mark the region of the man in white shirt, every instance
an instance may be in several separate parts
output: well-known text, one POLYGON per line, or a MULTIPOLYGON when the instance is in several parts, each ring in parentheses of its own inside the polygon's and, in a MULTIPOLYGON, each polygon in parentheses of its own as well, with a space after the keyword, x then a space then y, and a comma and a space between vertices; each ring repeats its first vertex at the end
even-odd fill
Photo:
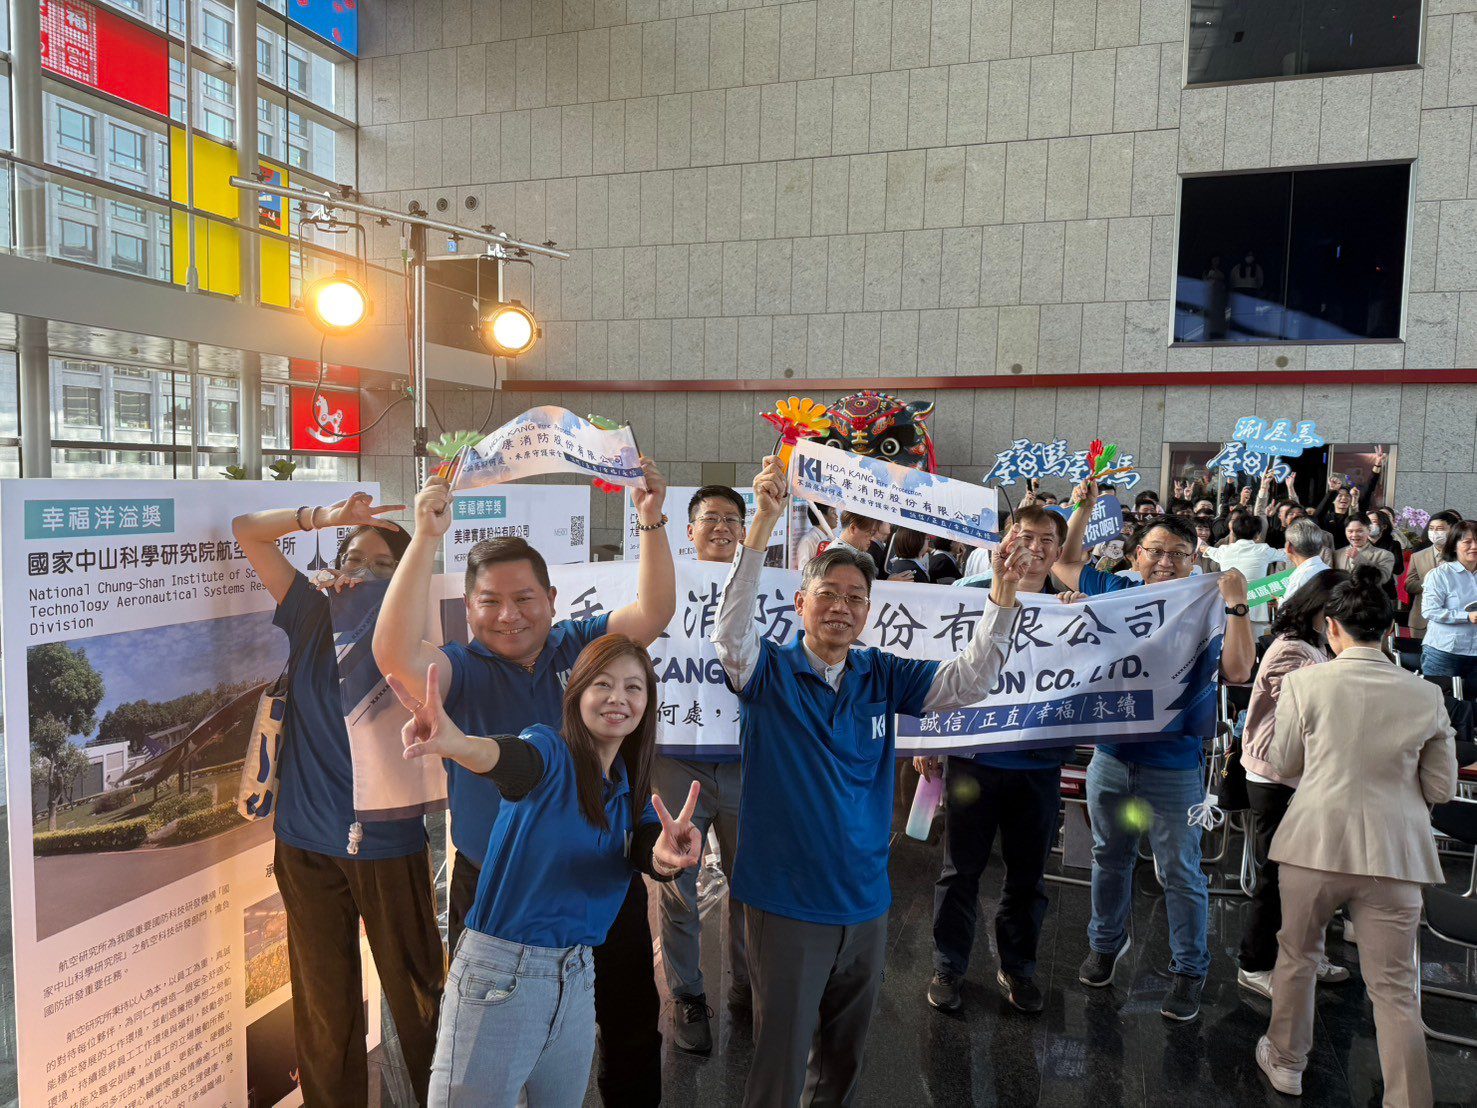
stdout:
MULTIPOLYGON (((1231 521, 1231 541, 1228 545, 1207 547, 1201 551, 1201 556, 1219 566, 1222 570, 1235 568, 1240 571, 1249 583, 1258 581, 1270 574, 1273 566, 1280 566, 1285 560, 1284 552, 1259 540, 1263 522, 1260 517, 1247 512, 1234 515, 1231 521)), ((1260 605, 1249 610, 1254 639, 1263 632, 1270 618, 1268 605, 1260 605)))
POLYGON ((831 506, 810 504, 807 509, 812 520, 818 511, 824 519, 825 529, 819 524, 812 525, 800 539, 797 546, 793 568, 801 569, 820 552, 822 545, 828 541, 829 535, 834 535, 837 524, 837 517, 835 508, 831 506))
POLYGON ((1286 529, 1285 555, 1295 569, 1288 579, 1285 591, 1280 599, 1284 604, 1304 584, 1314 576, 1330 568, 1323 557, 1327 542, 1326 534, 1313 519, 1305 517, 1292 522, 1286 529))

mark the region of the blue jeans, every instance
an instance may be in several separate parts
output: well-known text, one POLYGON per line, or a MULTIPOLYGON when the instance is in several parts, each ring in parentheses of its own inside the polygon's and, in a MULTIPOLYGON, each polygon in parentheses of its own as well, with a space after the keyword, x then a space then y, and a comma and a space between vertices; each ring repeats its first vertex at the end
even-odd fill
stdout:
POLYGON ((1426 676, 1461 677, 1464 684, 1463 694, 1465 699, 1477 699, 1477 656, 1448 652, 1423 644, 1420 665, 1422 674, 1426 676))
POLYGON ((1131 800, 1145 803, 1152 815, 1147 832, 1164 881, 1171 950, 1171 972, 1204 978, 1211 962, 1207 943, 1208 881, 1201 869, 1201 828, 1188 825, 1187 811, 1206 797, 1202 769, 1167 769, 1126 763, 1099 749, 1094 754, 1087 773, 1088 808, 1094 840, 1089 939, 1093 951, 1115 953, 1126 939, 1132 904, 1132 887, 1137 845, 1144 828, 1135 820, 1123 818, 1131 800))
POLYGON ((593 957, 590 947, 542 948, 509 942, 469 929, 462 932, 451 966, 442 1003, 439 1031, 431 1071, 429 1105, 513 1108, 525 1093, 529 1108, 577 1108, 583 1101, 589 1082, 595 1038, 593 957))

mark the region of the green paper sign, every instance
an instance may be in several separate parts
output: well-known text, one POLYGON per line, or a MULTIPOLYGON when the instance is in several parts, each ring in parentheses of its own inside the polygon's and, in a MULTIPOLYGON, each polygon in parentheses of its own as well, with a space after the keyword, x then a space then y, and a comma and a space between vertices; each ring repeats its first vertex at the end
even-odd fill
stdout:
POLYGON ((1248 583, 1248 607, 1254 607, 1268 603, 1272 600, 1281 598, 1286 592, 1288 580, 1295 569, 1289 569, 1282 572, 1248 583))

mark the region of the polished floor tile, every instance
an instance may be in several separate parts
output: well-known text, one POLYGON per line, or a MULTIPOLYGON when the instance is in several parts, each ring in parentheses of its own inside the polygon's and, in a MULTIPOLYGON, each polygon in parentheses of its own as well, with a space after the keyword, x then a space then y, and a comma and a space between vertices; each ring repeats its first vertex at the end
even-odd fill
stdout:
MULTIPOLYGON (((1133 922, 1134 946, 1110 989, 1086 989, 1076 979, 1085 952, 1089 896, 1085 887, 1052 883, 1037 978, 1048 998, 1045 1012, 1031 1018, 1006 1007, 997 990, 992 918, 1002 876, 997 862, 982 886, 982 912, 961 1012, 945 1015, 930 1009, 923 994, 932 971, 932 886, 940 865, 940 847, 899 838, 892 856, 894 903, 889 922, 889 952, 881 999, 870 1032, 859 1106, 921 1105, 1084 1108, 1138 1105, 1199 1107, 1294 1104, 1269 1088, 1252 1058, 1255 1043, 1266 1027, 1271 1004, 1237 987, 1235 958, 1247 903, 1241 896, 1213 897, 1208 927, 1214 963, 1205 988, 1201 1019, 1189 1025, 1172 1024, 1157 1013, 1168 984, 1168 945, 1164 901, 1149 865, 1139 867, 1133 922)), ((1344 943, 1333 928, 1328 955, 1357 971, 1348 984, 1320 989, 1315 1043, 1305 1080, 1304 1106, 1380 1105, 1382 1090, 1372 1014, 1357 972, 1358 948, 1344 943)), ((664 1104, 710 1108, 740 1104, 753 1045, 747 1030, 734 1027, 712 983, 720 980, 721 910, 705 917, 703 962, 715 1019, 715 1051, 700 1059, 668 1049, 664 1070, 664 1104)), ((1477 1105, 1477 1052, 1432 1041, 1429 1050, 1437 1106, 1477 1105)), ((1467 983, 1477 995, 1477 962, 1427 934, 1422 943, 1427 977, 1467 983)), ((1477 1005, 1428 997, 1427 1017, 1440 1027, 1477 1038, 1477 1005)))

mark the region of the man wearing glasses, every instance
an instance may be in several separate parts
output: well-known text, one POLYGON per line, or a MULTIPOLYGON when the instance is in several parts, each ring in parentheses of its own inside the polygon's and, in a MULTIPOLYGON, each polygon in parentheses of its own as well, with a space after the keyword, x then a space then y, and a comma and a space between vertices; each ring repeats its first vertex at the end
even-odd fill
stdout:
MULTIPOLYGON (((675 1008, 674 1045, 687 1053, 709 1054, 713 1045, 700 956, 701 921, 698 909, 698 866, 683 871, 676 880, 658 886, 663 971, 675 1008)), ((693 760, 658 755, 653 764, 653 783, 666 804, 685 804, 692 781, 702 784, 692 824, 705 839, 710 826, 716 826, 723 866, 731 883, 737 847, 740 786, 740 768, 737 754, 693 760)), ((721 484, 700 487, 690 499, 688 533, 699 561, 731 563, 744 538, 746 506, 738 492, 721 484)), ((730 893, 727 899, 728 959, 732 978, 727 1003, 736 1020, 748 1023, 752 1012, 752 997, 745 953, 743 910, 730 893)), ((691 743, 702 745, 696 728, 691 743)))
MULTIPOLYGON (((1131 913, 1133 875, 1139 838, 1147 832, 1165 891, 1171 951, 1171 986, 1160 1007, 1164 1018, 1183 1022, 1196 1019, 1210 958, 1207 939, 1208 883, 1201 869, 1201 828, 1187 822, 1187 811, 1205 798, 1204 735, 1157 741, 1097 745, 1087 773, 1087 796, 1094 841, 1088 956, 1079 970, 1079 981, 1091 987, 1110 986, 1116 966, 1131 947, 1128 925, 1131 913)), ((1141 537, 1131 556, 1147 588, 1190 576, 1197 536, 1190 523, 1174 515, 1157 519, 1141 537)), ((1105 574, 1086 564, 1083 538, 1098 492, 1095 481, 1079 484, 1063 552, 1052 573, 1069 588, 1090 595, 1136 587, 1129 579, 1105 574)), ((1232 569, 1218 579, 1227 617, 1221 660, 1221 675, 1228 683, 1243 684, 1249 680, 1256 655, 1248 615, 1246 578, 1232 569)))
POLYGON ((1014 533, 998 547, 989 601, 963 654, 944 664, 853 646, 866 627, 875 563, 851 549, 832 547, 805 565, 794 604, 804 632, 786 647, 761 638, 753 618, 760 568, 785 497, 785 470, 772 456, 755 481, 756 514, 724 590, 712 641, 740 703, 742 841, 735 866, 733 894, 744 907, 754 1002, 755 1049, 744 1096, 746 1105, 847 1104, 855 1094, 868 1026, 880 991, 890 899, 888 861, 894 786, 895 713, 915 715, 971 704, 986 695, 999 671, 1018 609, 1014 596, 1023 570, 1014 533))

